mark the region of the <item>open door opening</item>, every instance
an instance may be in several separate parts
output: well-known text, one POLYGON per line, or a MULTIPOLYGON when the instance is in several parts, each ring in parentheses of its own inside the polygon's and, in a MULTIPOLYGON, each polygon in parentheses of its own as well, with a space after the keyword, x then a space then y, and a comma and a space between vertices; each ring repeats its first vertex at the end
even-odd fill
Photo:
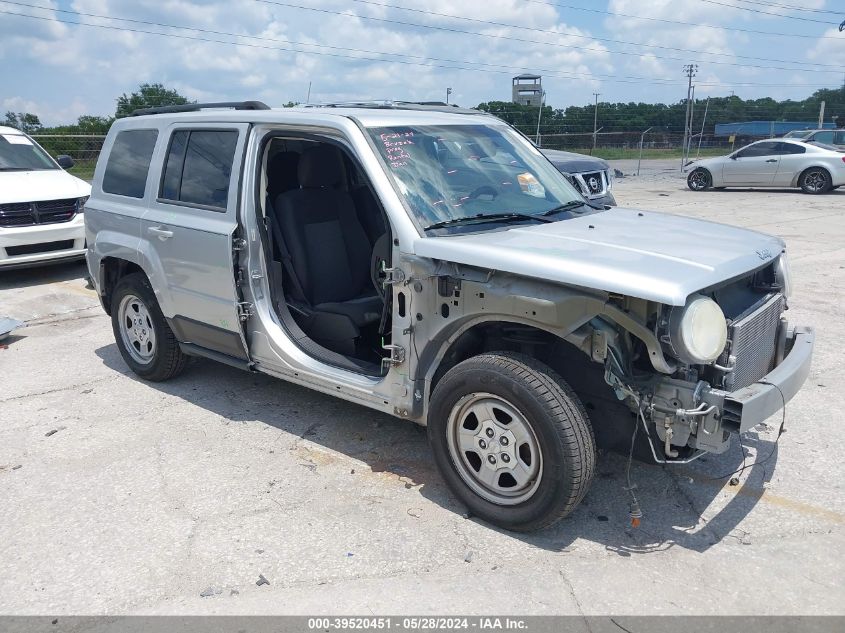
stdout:
POLYGON ((277 315, 292 337, 307 353, 328 364, 370 375, 383 375, 391 328, 391 292, 385 290, 383 270, 390 267, 392 239, 385 214, 363 170, 341 145, 317 138, 295 138, 276 136, 266 142, 263 154, 263 218, 259 218, 266 230, 266 255, 271 273, 271 296, 277 315))

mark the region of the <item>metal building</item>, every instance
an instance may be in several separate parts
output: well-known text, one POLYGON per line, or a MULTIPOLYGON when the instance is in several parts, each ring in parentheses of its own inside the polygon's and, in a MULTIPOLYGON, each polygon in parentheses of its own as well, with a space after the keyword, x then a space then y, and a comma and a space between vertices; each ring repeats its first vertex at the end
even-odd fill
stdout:
POLYGON ((513 77, 512 90, 512 102, 518 104, 538 107, 541 105, 543 92, 541 75, 524 74, 513 77))
MULTIPOLYGON (((818 121, 751 121, 747 122, 715 124, 715 136, 728 136, 732 135, 754 137, 778 137, 795 130, 812 129, 818 129, 818 121)), ((824 123, 823 128, 835 128, 833 123, 824 123)))

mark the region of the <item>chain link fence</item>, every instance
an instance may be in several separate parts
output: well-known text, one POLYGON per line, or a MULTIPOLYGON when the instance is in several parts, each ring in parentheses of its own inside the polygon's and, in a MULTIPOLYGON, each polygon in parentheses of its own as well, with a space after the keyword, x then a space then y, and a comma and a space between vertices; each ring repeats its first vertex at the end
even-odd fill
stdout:
MULTIPOLYGON (((649 130, 644 132, 598 132, 595 136, 595 148, 592 133, 540 134, 539 145, 546 149, 556 149, 594 155, 609 159, 636 158, 640 155, 640 145, 642 141, 642 155, 644 159, 680 156, 683 145, 683 133, 649 130)), ((64 154, 71 157, 76 165, 68 171, 81 178, 89 180, 93 177, 94 169, 105 139, 105 135, 66 135, 36 134, 31 136, 53 157, 64 154)), ((721 155, 761 137, 732 137, 694 134, 691 140, 689 153, 690 157, 721 155)), ((536 139, 536 131, 523 130, 532 139, 536 139)))
POLYGON ((105 139, 105 135, 66 135, 34 134, 30 136, 54 158, 60 155, 69 155, 74 161, 74 167, 69 172, 85 180, 89 180, 93 178, 94 169, 105 139))

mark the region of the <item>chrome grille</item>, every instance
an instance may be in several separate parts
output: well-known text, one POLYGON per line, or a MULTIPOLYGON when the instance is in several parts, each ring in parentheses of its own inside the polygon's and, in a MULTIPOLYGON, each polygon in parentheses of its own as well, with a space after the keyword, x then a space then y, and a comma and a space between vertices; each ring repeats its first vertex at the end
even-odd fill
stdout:
POLYGON ((586 173, 582 174, 582 177, 589 190, 589 193, 594 195, 602 192, 604 188, 603 180, 601 172, 596 172, 594 173, 586 173))
POLYGON ((720 365, 729 366, 733 363, 734 370, 725 376, 725 389, 732 391, 738 390, 755 382, 771 371, 775 356, 780 318, 784 308, 784 299, 782 295, 776 294, 751 313, 733 323, 730 327, 728 333, 730 345, 719 361, 720 365))
POLYGON ((72 219, 77 211, 77 198, 32 202, 0 204, 0 227, 11 227, 30 226, 38 224, 48 224, 66 222, 72 219))

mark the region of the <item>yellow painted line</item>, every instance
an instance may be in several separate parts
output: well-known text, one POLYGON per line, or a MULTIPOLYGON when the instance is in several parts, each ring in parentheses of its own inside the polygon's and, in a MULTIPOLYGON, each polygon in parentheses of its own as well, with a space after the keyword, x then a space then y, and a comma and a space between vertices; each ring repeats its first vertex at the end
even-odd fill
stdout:
MULTIPOLYGON (((745 486, 734 486, 726 485, 721 488, 721 492, 738 496, 753 498, 763 501, 771 505, 797 512, 809 516, 813 516, 839 524, 845 524, 845 515, 838 512, 771 493, 765 489, 755 488, 749 489, 745 486)), ((687 477, 694 480, 698 484, 714 484, 710 481, 696 479, 694 475, 683 473, 687 477)))

